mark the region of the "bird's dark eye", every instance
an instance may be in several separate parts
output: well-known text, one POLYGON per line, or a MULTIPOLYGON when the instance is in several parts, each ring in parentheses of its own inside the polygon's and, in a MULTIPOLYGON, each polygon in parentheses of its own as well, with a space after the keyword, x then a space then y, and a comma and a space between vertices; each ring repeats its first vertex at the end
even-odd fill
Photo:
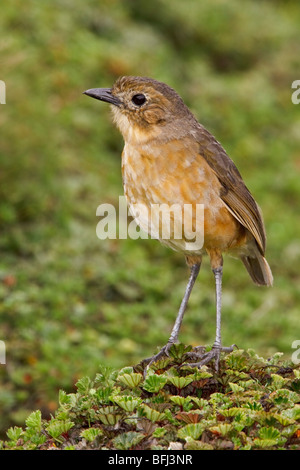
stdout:
POLYGON ((137 94, 132 97, 132 101, 135 105, 139 106, 143 105, 146 101, 146 99, 145 95, 141 94, 137 94))

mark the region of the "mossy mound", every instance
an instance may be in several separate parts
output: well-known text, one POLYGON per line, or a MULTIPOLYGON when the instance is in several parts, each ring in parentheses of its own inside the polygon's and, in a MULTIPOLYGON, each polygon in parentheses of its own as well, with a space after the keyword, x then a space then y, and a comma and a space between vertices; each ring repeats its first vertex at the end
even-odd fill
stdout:
POLYGON ((213 365, 198 369, 189 365, 193 351, 191 347, 180 344, 172 347, 169 357, 165 357, 146 370, 142 362, 134 367, 127 367, 118 371, 103 367, 94 379, 84 377, 78 381, 76 393, 59 392, 59 406, 54 416, 49 420, 42 419, 40 411, 32 412, 26 421, 26 427, 12 427, 7 432, 8 440, 1 442, 1 449, 52 449, 155 450, 171 449, 176 450, 223 450, 278 449, 300 450, 300 370, 295 364, 282 361, 280 352, 267 359, 260 358, 254 351, 236 350, 221 359, 220 372, 216 375, 213 365))

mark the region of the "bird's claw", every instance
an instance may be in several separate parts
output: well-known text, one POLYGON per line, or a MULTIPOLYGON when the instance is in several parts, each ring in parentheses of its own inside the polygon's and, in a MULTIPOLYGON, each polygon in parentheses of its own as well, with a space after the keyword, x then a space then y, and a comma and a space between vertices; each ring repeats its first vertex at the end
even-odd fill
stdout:
POLYGON ((169 342, 164 346, 162 347, 160 351, 156 354, 150 357, 145 359, 142 361, 146 366, 144 370, 144 375, 146 375, 148 370, 152 364, 156 362, 162 358, 164 356, 170 357, 169 356, 169 351, 172 346, 175 343, 171 342, 169 342))
MULTIPOLYGON (((233 351, 235 347, 238 347, 234 344, 228 347, 224 347, 219 345, 213 344, 211 351, 205 352, 205 346, 199 346, 194 348, 193 351, 186 353, 186 357, 193 359, 200 359, 196 362, 183 363, 182 366, 189 365, 187 366, 200 368, 207 364, 212 360, 216 361, 215 362, 215 370, 217 374, 219 372, 220 356, 222 352, 229 353, 233 351)), ((145 366, 144 372, 144 376, 146 376, 148 371, 152 364, 156 362, 165 356, 169 357, 169 351, 174 343, 169 341, 165 346, 163 346, 159 352, 151 357, 147 358, 142 361, 145 366)))
POLYGON ((213 359, 215 360, 215 371, 217 372, 219 371, 219 367, 220 359, 221 352, 229 353, 233 351, 235 347, 238 347, 234 344, 228 347, 225 347, 217 345, 213 345, 212 349, 206 353, 202 354, 193 353, 193 355, 199 357, 200 361, 193 363, 189 363, 189 366, 193 367, 197 367, 199 368, 207 364, 213 359))

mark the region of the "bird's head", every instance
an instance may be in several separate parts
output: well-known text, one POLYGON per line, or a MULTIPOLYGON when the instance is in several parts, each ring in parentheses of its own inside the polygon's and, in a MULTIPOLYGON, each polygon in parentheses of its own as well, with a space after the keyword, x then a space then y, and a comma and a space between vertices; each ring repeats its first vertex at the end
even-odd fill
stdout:
POLYGON ((160 136, 162 134, 166 135, 171 131, 178 136, 178 132, 182 132, 184 125, 189 121, 194 118, 179 95, 172 88, 165 84, 156 80, 145 77, 124 76, 119 78, 115 83, 112 88, 98 88, 90 89, 84 92, 87 95, 99 100, 110 103, 113 111, 114 120, 126 141, 134 140, 145 141, 151 138, 160 136))

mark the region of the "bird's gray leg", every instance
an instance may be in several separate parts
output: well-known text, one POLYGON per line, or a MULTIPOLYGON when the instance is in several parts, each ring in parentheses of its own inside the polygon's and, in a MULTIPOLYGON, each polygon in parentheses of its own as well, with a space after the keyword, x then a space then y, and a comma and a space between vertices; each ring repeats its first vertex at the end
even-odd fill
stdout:
POLYGON ((200 361, 196 363, 190 363, 189 366, 196 366, 200 367, 208 363, 213 359, 215 359, 215 369, 217 373, 219 369, 220 355, 221 352, 232 352, 235 345, 228 347, 222 347, 221 336, 221 313, 222 291, 222 278, 223 270, 222 266, 218 266, 217 268, 213 269, 215 279, 216 293, 216 334, 214 343, 211 350, 202 356, 200 361))
POLYGON ((188 283, 186 287, 185 293, 180 306, 173 328, 169 339, 166 345, 155 355, 149 358, 144 359, 142 363, 149 363, 148 367, 154 362, 156 361, 164 355, 168 355, 168 351, 173 344, 177 342, 178 338, 179 331, 182 323, 183 318, 188 302, 191 293, 199 272, 201 264, 195 264, 191 266, 191 271, 188 283))
POLYGON ((221 346, 221 316, 222 294, 222 280, 223 270, 222 266, 219 267, 213 270, 214 275, 215 279, 216 293, 216 334, 215 341, 213 347, 220 348, 221 346))
POLYGON ((178 312, 170 337, 168 341, 167 345, 171 345, 178 341, 178 337, 179 332, 182 322, 183 318, 188 302, 191 293, 196 280, 199 273, 200 268, 200 264, 194 264, 191 268, 191 272, 189 280, 186 288, 185 293, 178 312))

